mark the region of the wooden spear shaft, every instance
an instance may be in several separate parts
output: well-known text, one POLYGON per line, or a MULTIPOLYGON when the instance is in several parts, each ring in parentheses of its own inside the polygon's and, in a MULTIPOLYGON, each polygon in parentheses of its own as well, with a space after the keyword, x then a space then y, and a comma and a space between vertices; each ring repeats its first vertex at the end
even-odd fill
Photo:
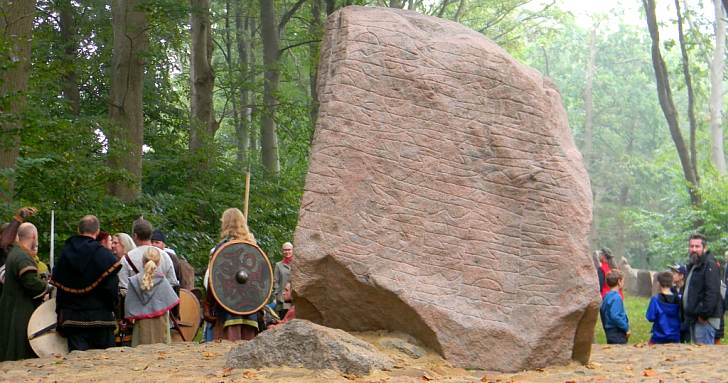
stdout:
POLYGON ((244 202, 244 214, 247 225, 248 220, 249 202, 250 180, 250 171, 248 168, 248 171, 246 175, 245 185, 244 202))

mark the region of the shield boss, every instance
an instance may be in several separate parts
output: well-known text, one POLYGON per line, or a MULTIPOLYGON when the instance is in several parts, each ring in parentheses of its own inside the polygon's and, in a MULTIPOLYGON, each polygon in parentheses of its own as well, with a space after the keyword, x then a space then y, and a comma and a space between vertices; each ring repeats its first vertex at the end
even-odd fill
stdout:
POLYGON ((223 245, 216 250, 210 261, 210 289, 217 301, 224 309, 233 314, 242 315, 254 313, 267 303, 271 295, 273 284, 272 268, 270 262, 264 252, 256 245, 243 241, 232 241, 223 245), (247 275, 243 279, 241 275, 247 275))

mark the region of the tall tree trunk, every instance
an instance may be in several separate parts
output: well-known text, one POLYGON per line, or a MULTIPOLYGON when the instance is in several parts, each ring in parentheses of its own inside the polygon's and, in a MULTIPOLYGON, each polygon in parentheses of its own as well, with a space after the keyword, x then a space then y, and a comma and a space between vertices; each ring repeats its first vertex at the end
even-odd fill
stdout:
POLYGON ((455 22, 459 22, 459 21, 463 14, 465 5, 465 0, 460 0, 458 7, 454 16, 453 19, 455 22))
POLYGON ((239 122, 236 126, 237 152, 237 159, 239 164, 245 164, 248 159, 249 131, 251 119, 251 108, 249 104, 249 72, 248 53, 250 49, 247 35, 247 31, 249 16, 243 16, 243 12, 240 0, 235 2, 235 29, 238 57, 238 67, 241 81, 244 85, 237 89, 238 93, 240 109, 239 116, 239 122))
POLYGON ((725 19, 726 15, 720 0, 714 0, 715 20, 714 28, 715 32, 715 47, 710 67, 710 79, 711 83, 710 104, 711 159, 721 177, 726 175, 726 162, 723 141, 722 118, 723 79, 725 64, 725 50, 726 28, 725 19))
POLYGON ((682 61, 683 73, 688 95, 688 112, 690 132, 689 136, 690 156, 691 164, 696 180, 696 184, 699 183, 699 174, 697 170, 697 160, 696 139, 697 123, 694 110, 695 110, 695 100, 689 65, 689 59, 685 42, 682 18, 679 0, 675 0, 677 19, 679 43, 681 51, 682 61))
MULTIPOLYGON (((228 85, 230 88, 228 91, 227 97, 232 106, 233 116, 233 123, 236 133, 240 130, 241 118, 239 100, 239 96, 241 89, 239 80, 240 76, 239 66, 235 61, 233 47, 233 27, 237 38, 238 17, 240 5, 240 1, 235 1, 235 12, 231 6, 231 0, 225 0, 225 18, 224 20, 225 26, 224 30, 225 34, 225 52, 224 56, 228 72, 228 85), (232 26, 231 19, 234 19, 235 27, 232 26)), ((242 164, 245 157, 241 157, 238 150, 237 160, 239 164, 242 164)))
MULTIPOLYGON (((191 53, 190 64, 191 86, 191 118, 189 147, 194 156, 207 159, 212 145, 217 124, 214 118, 213 97, 214 77, 211 64, 213 50, 210 17, 210 5, 209 0, 190 0, 191 10, 190 18, 191 32, 191 53)), ((203 166, 210 165, 202 160, 203 166)))
POLYGON ((77 36, 74 13, 74 7, 69 0, 57 0, 56 4, 60 17, 60 37, 63 48, 62 57, 63 68, 62 81, 62 93, 72 113, 77 116, 80 112, 80 94, 78 84, 75 64, 77 57, 77 36))
MULTIPOLYGON (((615 248, 615 253, 620 259, 626 256, 626 249, 627 237, 625 229, 628 225, 625 218, 625 212, 627 211, 630 193, 630 183, 625 182, 621 187, 618 200, 619 206, 619 212, 617 216, 617 220, 618 224, 616 230, 617 242, 615 248)), ((628 125, 626 154, 628 157, 632 157, 634 151, 635 129, 636 128, 635 124, 628 125)))
MULTIPOLYGON (((249 24, 250 38, 247 45, 249 54, 248 79, 251 84, 257 83, 258 74, 256 69, 257 65, 256 50, 254 44, 257 37, 257 25, 255 17, 248 17, 249 24)), ((259 147, 258 132, 253 123, 253 116, 257 115, 259 109, 257 105, 258 101, 254 93, 249 91, 248 95, 250 98, 248 104, 251 105, 249 110, 250 114, 249 137, 249 150, 253 152, 257 151, 259 147)))
POLYGON ((144 127, 143 104, 144 55, 148 46, 146 31, 147 23, 144 11, 140 8, 141 0, 112 0, 113 49, 112 58, 112 75, 109 108, 111 127, 107 135, 109 143, 109 164, 112 169, 127 171, 130 177, 129 181, 113 181, 109 186, 110 193, 124 201, 130 201, 138 197, 141 192, 142 160, 142 151, 144 127))
POLYGON ((592 162, 593 142, 593 79, 595 71, 596 47, 596 25, 590 33, 589 48, 589 55, 587 63, 585 85, 583 93, 584 106, 585 110, 584 141, 582 152, 587 169, 591 169, 592 162))
MULTIPOLYGON (((23 126, 23 114, 26 108, 26 95, 31 63, 31 40, 33 24, 35 13, 35 0, 0 0, 0 56, 0 61, 4 63, 0 69, 0 170, 15 169, 16 164, 19 153, 20 139, 20 131, 23 126)), ((14 176, 0 178, 0 201, 11 202, 14 194, 14 176)))
POLYGON ((262 163, 267 170, 274 174, 278 174, 280 170, 276 125, 274 118, 277 105, 276 94, 279 82, 279 70, 278 66, 279 50, 279 38, 274 6, 274 2, 269 0, 260 0, 260 9, 261 31, 263 46, 264 80, 264 92, 263 96, 264 110, 261 117, 261 141, 262 163))
POLYGON ((665 63, 661 54, 658 28, 655 11, 655 4, 654 0, 643 0, 643 4, 646 12, 646 18, 652 43, 651 47, 652 61, 655 74, 658 98, 680 160, 684 176, 688 186, 688 191, 691 199, 691 203, 695 206, 700 205, 700 199, 698 191, 698 181, 697 176, 691 162, 689 154, 680 130, 676 111, 673 100, 669 83, 669 78, 665 63))
MULTIPOLYGON (((309 46, 309 60, 310 64, 309 73, 309 82, 310 98, 311 102, 309 110, 310 116, 310 121, 313 127, 315 127, 319 109, 319 102, 316 84, 317 84, 318 71, 319 43, 311 43, 309 46)), ((321 28, 321 0, 312 0, 311 11, 310 36, 321 36, 322 33, 321 28)))

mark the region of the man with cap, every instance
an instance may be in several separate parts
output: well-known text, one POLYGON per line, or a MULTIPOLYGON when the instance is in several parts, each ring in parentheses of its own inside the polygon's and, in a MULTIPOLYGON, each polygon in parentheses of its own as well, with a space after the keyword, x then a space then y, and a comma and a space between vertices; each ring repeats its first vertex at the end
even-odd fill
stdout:
POLYGON ((152 233, 151 240, 151 245, 161 250, 167 254, 172 262, 173 267, 175 275, 181 284, 179 264, 179 260, 174 250, 166 246, 166 237, 162 231, 158 229, 154 229, 152 233))
MULTIPOLYGON (((677 264, 669 266, 669 267, 672 272, 673 278, 673 285, 671 289, 672 293, 678 298, 678 302, 682 303, 682 299, 685 282, 685 277, 687 273, 687 269, 685 265, 677 264)), ((681 328, 680 333, 681 343, 688 343, 690 340, 690 330, 685 320, 682 308, 682 304, 680 304, 680 312, 681 328)))
POLYGON ((683 292, 685 280, 685 275, 687 274, 687 270, 685 265, 675 264, 668 267, 672 270, 673 278, 673 285, 672 289, 673 294, 681 298, 683 292))
POLYGON ((167 253, 172 262, 174 271, 179 283, 179 288, 185 289, 190 291, 194 289, 194 269, 185 258, 180 255, 176 255, 176 251, 166 245, 166 236, 161 230, 155 229, 152 234, 151 241, 152 245, 167 253))

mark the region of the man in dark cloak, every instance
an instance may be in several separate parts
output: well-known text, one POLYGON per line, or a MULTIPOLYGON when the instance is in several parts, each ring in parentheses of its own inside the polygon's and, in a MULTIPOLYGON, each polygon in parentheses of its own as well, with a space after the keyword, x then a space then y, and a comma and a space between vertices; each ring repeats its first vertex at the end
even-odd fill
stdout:
POLYGON ((17 360, 36 357, 31 348, 27 336, 27 328, 30 317, 40 303, 47 289, 47 284, 39 278, 36 263, 32 256, 37 251, 38 241, 38 235, 36 227, 30 223, 22 223, 17 229, 17 239, 11 247, 6 259, 5 286, 0 297, 0 361, 6 361, 17 360))
POLYGON ((52 273, 51 284, 57 287, 56 306, 60 333, 68 338, 69 351, 77 350, 102 349, 115 346, 113 331, 116 326, 114 312, 118 298, 118 273, 120 266, 112 252, 95 240, 100 228, 99 220, 93 214, 82 218, 78 226, 79 234, 71 237, 65 243, 58 261, 52 273))

